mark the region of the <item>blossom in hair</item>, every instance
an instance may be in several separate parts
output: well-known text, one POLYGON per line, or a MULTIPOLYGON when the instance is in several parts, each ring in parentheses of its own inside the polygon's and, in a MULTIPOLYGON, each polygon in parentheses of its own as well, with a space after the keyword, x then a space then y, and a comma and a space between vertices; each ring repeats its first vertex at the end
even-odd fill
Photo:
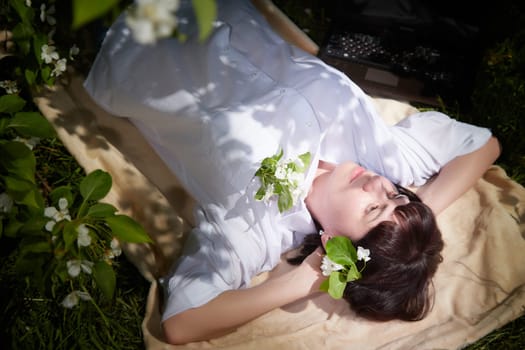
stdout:
POLYGON ((358 246, 357 253, 357 260, 363 260, 365 263, 371 260, 370 255, 370 251, 371 250, 367 249, 362 248, 364 247, 358 246))
POLYGON ((329 277, 321 284, 320 289, 329 293, 334 299, 338 299, 342 298, 347 283, 361 278, 361 273, 366 266, 366 262, 370 260, 370 250, 359 246, 357 251, 349 238, 342 236, 335 236, 326 242, 326 255, 322 260, 321 268, 323 275, 329 277), (359 260, 363 260, 364 264, 361 269, 358 269, 356 263, 359 260))
POLYGON ((333 262, 328 256, 324 256, 322 260, 321 268, 323 276, 330 276, 330 274, 334 271, 339 271, 341 270, 345 267, 341 265, 333 262))

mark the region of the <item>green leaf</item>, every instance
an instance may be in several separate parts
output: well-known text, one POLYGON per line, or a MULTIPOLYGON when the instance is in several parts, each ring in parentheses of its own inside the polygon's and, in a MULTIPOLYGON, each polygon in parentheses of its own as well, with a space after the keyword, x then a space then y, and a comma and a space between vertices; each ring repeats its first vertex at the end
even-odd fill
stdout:
POLYGON ((19 134, 23 136, 44 138, 53 137, 55 134, 55 130, 45 117, 41 113, 37 112, 17 112, 14 116, 8 126, 16 130, 19 134))
POLYGON ((73 19, 72 26, 75 30, 92 21, 104 15, 116 5, 118 4, 119 0, 73 0, 73 19))
POLYGON ((328 292, 332 298, 337 299, 338 299, 342 298, 346 284, 346 282, 339 271, 335 271, 330 274, 329 279, 329 287, 328 292))
POLYGON ((87 215, 89 216, 101 218, 103 217, 114 216, 114 215, 117 211, 117 209, 112 205, 105 203, 97 203, 90 207, 87 215))
POLYGON ((35 208, 43 208, 43 200, 42 196, 40 192, 34 183, 25 179, 9 176, 5 176, 4 178, 6 189, 9 194, 18 204, 23 204, 35 208))
POLYGON ((303 165, 302 167, 299 167, 298 171, 303 172, 304 172, 309 165, 311 160, 311 156, 310 152, 307 152, 299 156, 300 160, 302 161, 303 165))
POLYGON ((47 66, 44 66, 40 71, 42 80, 48 85, 51 86, 54 84, 54 79, 51 75, 51 67, 47 66))
POLYGON ((361 274, 357 269, 356 265, 352 263, 352 267, 347 271, 346 281, 348 282, 360 279, 361 278, 361 274))
MULTIPOLYGON (((63 237, 65 244, 65 248, 66 250, 70 250, 77 239, 78 235, 78 233, 76 230, 78 224, 68 221, 64 224, 63 231, 63 237)), ((63 224, 63 221, 56 223, 58 224, 54 226, 56 227, 59 225, 63 224)))
POLYGON ((27 82, 29 86, 34 86, 36 81, 37 74, 33 71, 28 69, 25 69, 24 76, 25 74, 26 82, 27 82))
POLYGON ((24 0, 12 0, 8 2, 10 3, 10 4, 15 10, 18 14, 22 22, 23 22, 27 24, 33 23, 32 22, 34 15, 34 11, 32 7, 27 7, 24 0))
POLYGON ((29 23, 21 22, 14 27, 12 31, 13 37, 13 41, 15 41, 20 50, 23 55, 29 55, 31 48, 31 39, 34 34, 34 29, 29 23))
POLYGON ((57 206, 59 201, 62 197, 66 199, 68 204, 68 209, 72 206, 74 201, 72 191, 71 193, 71 188, 68 186, 60 186, 56 188, 48 195, 53 205, 57 206))
POLYGON ((32 151, 27 146, 20 142, 12 141, 0 143, 0 153, 3 157, 0 157, 0 167, 6 170, 11 176, 26 180, 32 183, 35 183, 35 176, 36 160, 32 151))
POLYGON ((111 229, 115 237, 122 241, 134 243, 148 243, 152 242, 151 238, 147 234, 145 230, 135 221, 129 217, 124 215, 115 215, 117 216, 107 217, 105 220, 111 229))
POLYGON ((34 211, 33 215, 28 218, 23 224, 19 231, 19 235, 29 236, 30 235, 37 235, 42 234, 42 229, 50 218, 43 218, 43 210, 34 211))
POLYGON ((17 95, 13 94, 8 94, 10 95, 6 95, 0 96, 0 113, 15 113, 21 110, 22 110, 26 103, 26 101, 22 98, 17 95))
POLYGON ((116 277, 112 267, 103 261, 99 261, 94 265, 93 270, 93 276, 95 280, 97 285, 107 299, 111 300, 113 297, 116 285, 116 277))
POLYGON ((326 251, 328 256, 332 261, 341 265, 350 265, 354 263, 357 259, 357 255, 356 250, 353 245, 349 238, 342 236, 336 236, 327 241, 326 247, 326 251))
POLYGON ((34 35, 33 40, 33 48, 36 60, 37 60, 39 66, 41 66, 43 62, 42 57, 42 47, 44 44, 48 44, 48 37, 47 35, 43 33, 39 33, 38 35, 34 35))
POLYGON ((259 188, 254 197, 257 200, 262 200, 264 197, 267 191, 264 185, 260 187, 259 188))
POLYGON ((30 253, 52 253, 52 247, 49 241, 46 241, 41 239, 35 240, 36 239, 33 239, 29 240, 23 240, 20 244, 20 249, 21 255, 24 255, 30 253))
POLYGON ((215 0, 192 0, 192 4, 196 15, 197 22, 199 29, 199 40, 203 41, 202 40, 206 39, 211 32, 213 28, 213 21, 215 20, 217 13, 217 6, 215 0))
POLYGON ((289 209, 293 206, 293 198, 291 193, 287 187, 283 187, 281 193, 279 193, 278 202, 278 206, 279 210, 281 213, 289 209))
POLYGON ((328 292, 329 288, 329 278, 327 278, 321 283, 320 287, 320 291, 327 292, 328 292))
POLYGON ((112 179, 109 173, 99 169, 97 169, 89 174, 81 181, 80 186, 80 192, 85 201, 92 200, 99 200, 105 197, 111 188, 112 184, 112 179))

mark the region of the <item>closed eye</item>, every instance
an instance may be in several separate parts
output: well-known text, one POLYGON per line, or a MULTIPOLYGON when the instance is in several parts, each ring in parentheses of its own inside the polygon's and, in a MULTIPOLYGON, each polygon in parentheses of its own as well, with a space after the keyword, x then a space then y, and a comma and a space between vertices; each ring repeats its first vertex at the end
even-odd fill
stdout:
POLYGON ((367 208, 367 212, 366 214, 368 222, 372 222, 376 220, 381 216, 383 212, 386 208, 386 205, 381 205, 375 204, 373 205, 372 205, 367 208))

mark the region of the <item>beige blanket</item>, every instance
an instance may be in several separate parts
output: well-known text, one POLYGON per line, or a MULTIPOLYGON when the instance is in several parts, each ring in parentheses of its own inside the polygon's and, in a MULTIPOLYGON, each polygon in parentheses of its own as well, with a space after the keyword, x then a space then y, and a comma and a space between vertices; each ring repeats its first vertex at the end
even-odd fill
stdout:
MULTIPOLYGON (((433 310, 425 320, 411 323, 401 322, 374 323, 355 317, 344 301, 335 301, 324 295, 275 310, 238 329, 235 333, 212 341, 192 344, 178 348, 274 349, 437 349, 456 349, 468 344, 521 315, 525 305, 525 189, 508 178, 500 167, 493 166, 476 185, 438 217, 446 244, 443 263, 439 269, 434 282, 436 296, 433 310)), ((192 201, 134 126, 125 119, 111 116, 94 104, 82 88, 82 77, 74 76, 66 87, 59 87, 35 99, 41 110, 54 125, 60 138, 71 153, 88 172, 100 168, 111 173, 114 181, 113 189, 106 199, 122 211, 141 222, 155 241, 154 245, 125 245, 125 252, 151 284, 143 326, 145 344, 149 350, 170 348, 163 341, 160 327, 159 292, 155 279, 163 273, 179 252, 184 235, 191 226, 190 212, 192 201)), ((387 122, 393 123, 414 109, 409 105, 391 100, 375 99, 387 122)))
MULTIPOLYGON (((459 349, 523 314, 525 303, 525 189, 508 178, 502 169, 496 166, 492 167, 478 183, 438 217, 445 241, 444 260, 434 280, 435 304, 430 314, 424 320, 411 323, 396 321, 381 323, 366 321, 355 316, 344 301, 336 301, 324 294, 312 299, 300 301, 286 307, 274 310, 240 328, 232 334, 215 340, 176 347, 171 347, 164 342, 160 326, 160 297, 156 279, 164 273, 179 252, 185 235, 191 227, 191 210, 193 202, 139 132, 128 120, 107 114, 94 103, 82 88, 82 77, 72 74, 69 82, 34 98, 43 113, 54 125, 62 142, 87 172, 97 169, 103 169, 111 173, 114 182, 112 190, 105 200, 143 224, 155 242, 151 245, 126 245, 124 249, 127 256, 151 283, 143 325, 144 341, 148 349, 224 348, 231 349, 459 349)), ((315 54, 316 46, 301 34, 293 24, 268 1, 255 1, 266 6, 263 10, 282 35, 315 54)), ((410 105, 395 101, 375 98, 375 102, 388 123, 394 123, 415 110, 410 105)), ((267 276, 263 275, 253 280, 256 284, 267 276)))

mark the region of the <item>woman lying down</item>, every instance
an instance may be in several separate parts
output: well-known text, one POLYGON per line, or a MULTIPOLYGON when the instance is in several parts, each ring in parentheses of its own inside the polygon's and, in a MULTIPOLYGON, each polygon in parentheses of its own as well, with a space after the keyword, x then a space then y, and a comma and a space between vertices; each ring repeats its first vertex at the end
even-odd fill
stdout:
POLYGON ((165 39, 152 46, 135 43, 122 15, 109 31, 84 85, 95 101, 112 114, 129 118, 138 127, 197 202, 195 225, 182 254, 163 281, 167 296, 162 322, 166 340, 175 344, 204 340, 220 336, 271 310, 324 291, 337 298, 342 297, 359 316, 375 320, 417 320, 423 318, 432 304, 431 280, 440 262, 443 243, 435 217, 474 184, 499 155, 499 145, 489 130, 456 121, 441 113, 432 111, 413 114, 392 127, 386 125, 362 90, 343 74, 311 55, 282 41, 248 0, 218 0, 218 20, 211 36, 202 44, 196 38, 190 1, 182 1, 178 13, 180 29, 188 35, 188 40, 165 39), (276 267, 282 254, 298 247, 301 253, 290 260, 295 266, 255 286, 249 286, 253 277, 276 267), (414 194, 404 187, 418 188, 414 194))

